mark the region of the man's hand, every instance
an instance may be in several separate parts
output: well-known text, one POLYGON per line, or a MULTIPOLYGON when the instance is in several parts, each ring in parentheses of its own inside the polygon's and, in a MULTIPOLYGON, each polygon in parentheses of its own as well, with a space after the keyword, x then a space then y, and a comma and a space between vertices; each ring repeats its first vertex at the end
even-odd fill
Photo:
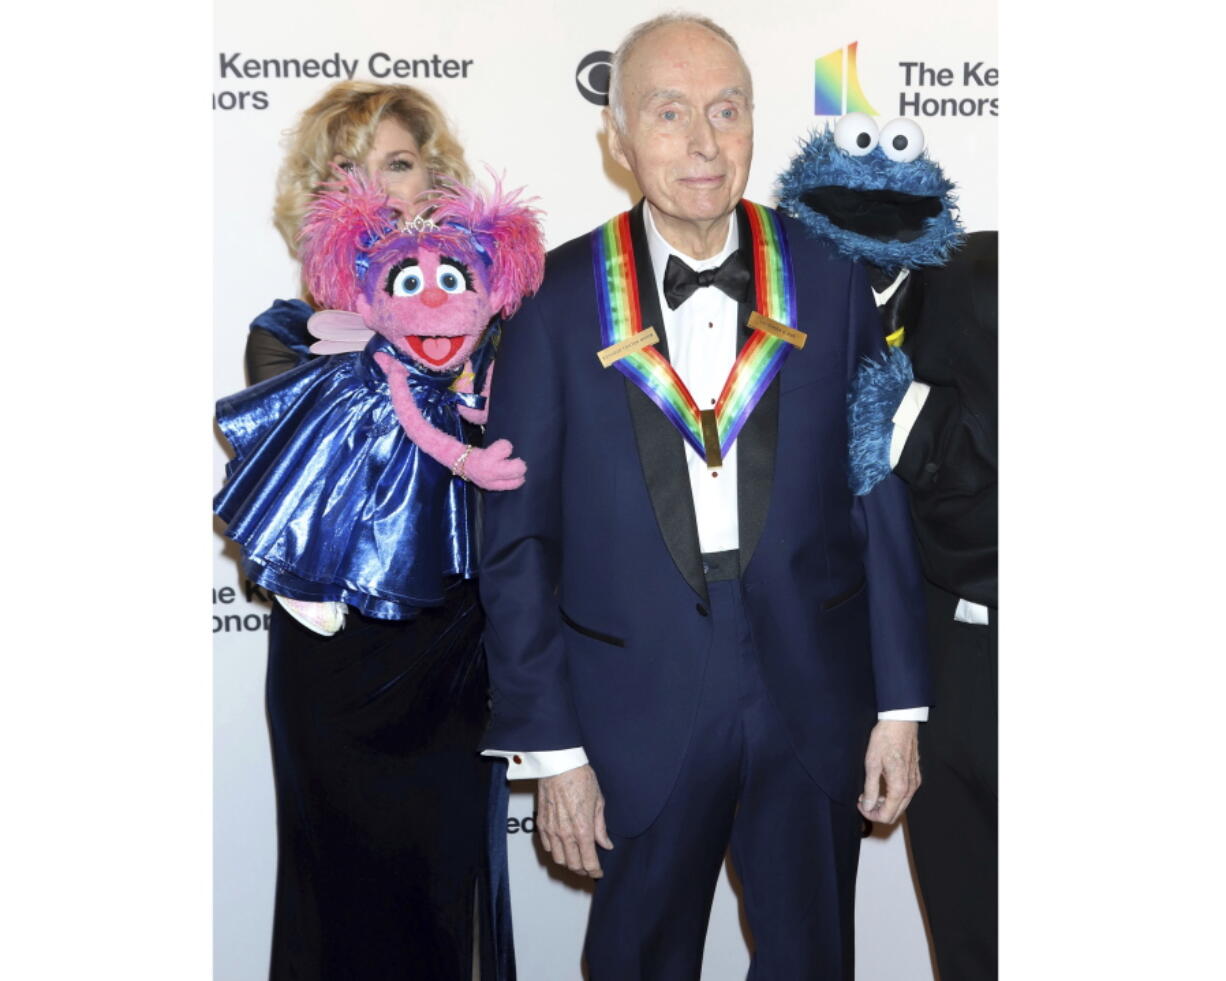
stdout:
POLYGON ((607 833, 604 817, 604 802, 596 776, 590 765, 584 765, 557 775, 538 779, 536 824, 544 847, 555 862, 578 874, 599 878, 603 875, 594 844, 610 850, 614 847, 607 833))
POLYGON ((866 773, 864 791, 858 805, 860 813, 869 820, 889 824, 896 821, 908 805, 921 783, 917 738, 919 723, 884 720, 877 723, 871 733, 865 761, 866 773), (881 782, 884 777, 885 795, 881 797, 881 782))

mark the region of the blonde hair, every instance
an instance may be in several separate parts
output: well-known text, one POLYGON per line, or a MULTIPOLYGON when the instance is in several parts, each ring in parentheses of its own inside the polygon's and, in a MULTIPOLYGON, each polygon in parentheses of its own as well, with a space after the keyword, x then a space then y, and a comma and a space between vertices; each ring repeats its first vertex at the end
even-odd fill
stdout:
POLYGON ((412 134, 431 177, 442 176, 467 184, 472 178, 461 147, 441 110, 428 95, 410 86, 359 81, 341 81, 330 87, 317 102, 304 111, 296 127, 286 132, 287 153, 278 175, 273 221, 291 253, 297 258, 299 228, 312 198, 323 183, 337 178, 331 164, 337 155, 360 162, 370 151, 378 124, 385 119, 394 119, 412 134))

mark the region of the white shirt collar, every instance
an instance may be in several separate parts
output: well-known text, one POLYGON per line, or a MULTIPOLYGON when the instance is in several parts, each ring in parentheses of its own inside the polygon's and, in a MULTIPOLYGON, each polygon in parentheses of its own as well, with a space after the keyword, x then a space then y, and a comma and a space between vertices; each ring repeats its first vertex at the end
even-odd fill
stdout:
POLYGON ((650 256, 657 286, 662 294, 664 270, 670 255, 675 255, 696 271, 717 267, 730 255, 735 251, 739 244, 738 217, 736 211, 732 212, 726 239, 722 250, 712 257, 705 259, 694 259, 671 246, 663 237, 655 226, 650 205, 644 200, 643 211, 650 256))
POLYGON ((900 287, 902 283, 908 276, 910 272, 909 268, 904 267, 892 282, 884 290, 880 291, 873 289, 875 300, 878 307, 884 305, 900 287))

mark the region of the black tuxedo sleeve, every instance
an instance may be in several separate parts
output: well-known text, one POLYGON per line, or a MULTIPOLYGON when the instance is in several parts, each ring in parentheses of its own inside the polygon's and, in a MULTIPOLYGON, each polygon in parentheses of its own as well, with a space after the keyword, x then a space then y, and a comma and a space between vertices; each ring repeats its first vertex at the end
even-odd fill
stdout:
POLYGON ((894 472, 911 486, 914 492, 922 492, 947 481, 955 483, 959 493, 972 494, 994 484, 996 479, 995 439, 988 422, 963 400, 957 387, 933 385, 908 435, 894 472))
POLYGON ((950 593, 993 608, 997 607, 997 499, 995 435, 953 387, 932 387, 908 437, 894 472, 910 486, 913 510, 926 577, 950 593))

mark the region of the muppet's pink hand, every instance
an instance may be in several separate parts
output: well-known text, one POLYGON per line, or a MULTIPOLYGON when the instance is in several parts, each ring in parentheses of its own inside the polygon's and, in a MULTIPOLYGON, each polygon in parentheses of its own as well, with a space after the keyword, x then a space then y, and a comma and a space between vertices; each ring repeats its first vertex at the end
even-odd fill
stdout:
POLYGON ((391 355, 383 351, 374 353, 373 358, 389 379, 389 384, 394 377, 402 379, 406 379, 408 374, 407 368, 391 355))
POLYGON ((475 485, 484 489, 497 491, 517 489, 524 484, 527 466, 525 462, 521 459, 511 457, 512 447, 509 441, 500 438, 488 447, 472 449, 465 461, 463 467, 465 475, 475 485))
MULTIPOLYGON (((457 439, 437 429, 422 416, 415 403, 407 381, 407 369, 393 357, 382 351, 374 355, 376 361, 387 376, 391 401, 406 434, 421 450, 452 471, 468 447, 457 439)), ((507 440, 498 440, 489 447, 468 449, 462 468, 464 476, 477 486, 489 490, 513 490, 523 485, 526 465, 522 460, 510 458, 511 446, 507 440)))
MULTIPOLYGON (((472 409, 462 406, 458 408, 460 415, 470 423, 478 425, 485 425, 488 419, 489 407, 489 396, 494 366, 492 362, 487 370, 485 387, 482 393, 485 399, 485 409, 472 409)), ((466 392, 471 392, 474 375, 472 371, 471 361, 465 365, 463 380, 455 386, 457 391, 466 392)))

